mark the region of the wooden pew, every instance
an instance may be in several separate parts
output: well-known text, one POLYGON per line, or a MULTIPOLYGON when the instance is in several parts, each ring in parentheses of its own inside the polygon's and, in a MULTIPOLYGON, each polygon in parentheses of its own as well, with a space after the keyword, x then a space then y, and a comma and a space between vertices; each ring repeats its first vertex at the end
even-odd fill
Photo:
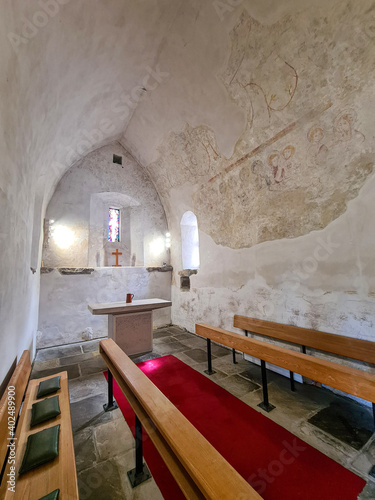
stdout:
MULTIPOLYGON (((9 490, 7 481, 11 466, 10 460, 6 460, 6 465, 0 488, 0 500, 36 500, 59 488, 60 494, 59 498, 69 500, 78 500, 78 490, 71 422, 67 371, 29 381, 20 416, 16 428, 14 441, 15 445, 15 493, 9 490), (46 428, 52 427, 60 423, 59 448, 59 454, 56 459, 22 475, 17 474, 22 461, 28 436, 46 428), (36 396, 39 384, 42 381, 57 376, 61 377, 60 383, 61 389, 50 396, 59 395, 59 401, 61 414, 55 418, 30 428, 31 410, 32 404, 43 399, 36 400, 36 396)), ((25 390, 25 379, 27 384, 31 369, 29 353, 25 351, 8 386, 16 386, 17 401, 22 400, 25 390)), ((4 432, 8 434, 5 438, 7 446, 9 442, 7 391, 6 390, 0 403, 0 418, 1 440, 4 436, 4 432)))
POLYGON ((205 324, 196 324, 196 333, 199 335, 208 339, 253 356, 263 361, 263 363, 268 362, 312 379, 368 401, 375 403, 375 375, 353 368, 341 365, 337 363, 317 358, 282 347, 277 346, 205 324))
POLYGON ((235 315, 233 326, 248 332, 254 333, 296 344, 339 355, 368 363, 375 364, 375 343, 370 341, 362 340, 340 335, 332 334, 310 329, 303 328, 291 325, 287 325, 238 315, 235 315))
MULTIPOLYGON (((246 335, 250 332, 302 346, 302 353, 306 354, 306 347, 361 361, 366 363, 375 364, 375 343, 370 341, 362 340, 336 334, 332 334, 311 329, 302 328, 292 325, 287 325, 238 315, 234 315, 234 327, 244 330, 246 335)), ((291 389, 294 390, 294 373, 290 370, 291 389)), ((375 404, 373 403, 373 412, 375 421, 375 404)))
MULTIPOLYGON (((233 500, 233 498, 246 500, 261 499, 259 495, 235 470, 180 412, 115 343, 111 338, 100 342, 100 351, 109 369, 135 412, 138 419, 159 452, 187 499, 233 500)), ((136 451, 142 448, 142 437, 136 444, 136 451)), ((142 431, 142 426, 138 432, 138 439, 142 431)), ((137 461, 140 457, 142 470, 142 456, 137 456, 137 461)), ((109 392, 113 389, 109 385, 109 392)))

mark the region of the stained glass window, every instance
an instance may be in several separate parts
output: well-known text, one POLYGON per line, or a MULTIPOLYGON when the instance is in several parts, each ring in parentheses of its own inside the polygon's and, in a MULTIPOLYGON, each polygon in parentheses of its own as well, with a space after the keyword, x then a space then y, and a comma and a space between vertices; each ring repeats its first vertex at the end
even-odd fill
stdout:
POLYGON ((110 208, 109 211, 108 232, 108 241, 113 242, 118 242, 120 241, 119 237, 120 219, 120 210, 118 209, 110 208))

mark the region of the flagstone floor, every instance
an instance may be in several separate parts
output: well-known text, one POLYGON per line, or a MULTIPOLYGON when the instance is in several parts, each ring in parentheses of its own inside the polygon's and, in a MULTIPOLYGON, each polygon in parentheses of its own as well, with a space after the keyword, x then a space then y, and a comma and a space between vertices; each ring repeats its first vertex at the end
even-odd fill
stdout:
MULTIPOLYGON (((80 500, 158 500, 163 498, 155 482, 152 478, 132 491, 126 472, 135 467, 134 439, 119 409, 106 413, 102 410, 107 398, 107 384, 102 372, 106 368, 98 350, 98 340, 38 350, 31 377, 36 378, 64 370, 68 372, 74 442, 79 486, 80 500)), ((375 499, 375 479, 368 474, 375 463, 375 438, 372 432, 373 426, 372 411, 347 398, 336 396, 332 392, 309 385, 296 383, 296 392, 290 392, 289 379, 268 371, 269 400, 276 408, 267 414, 257 406, 262 400, 260 368, 242 358, 240 354, 236 355, 238 363, 233 365, 231 351, 213 343, 212 350, 213 367, 216 373, 209 378, 249 405, 347 468, 364 478, 368 483, 358 499, 363 500, 375 499)), ((133 361, 137 362, 165 355, 172 354, 206 376, 206 340, 175 326, 154 330, 154 351, 133 361)))

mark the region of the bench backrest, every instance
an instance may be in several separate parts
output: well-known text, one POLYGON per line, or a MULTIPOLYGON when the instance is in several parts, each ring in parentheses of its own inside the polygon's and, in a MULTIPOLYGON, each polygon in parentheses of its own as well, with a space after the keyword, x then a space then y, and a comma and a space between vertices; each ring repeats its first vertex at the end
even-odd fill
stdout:
POLYGON ((234 498, 248 500, 262 500, 258 494, 199 432, 186 418, 130 359, 111 338, 100 342, 100 351, 110 370, 161 456, 187 498, 192 499, 230 500, 234 498))
POLYGON ((19 361, 3 395, 0 402, 0 468, 1 468, 6 458, 8 448, 10 433, 9 427, 14 421, 14 427, 16 422, 23 399, 31 371, 31 364, 29 351, 25 350, 22 355, 19 361), (7 390, 12 387, 16 388, 13 390, 7 390))
POLYGON ((370 363, 375 364, 375 342, 352 338, 345 336, 327 333, 311 329, 303 328, 291 325, 287 325, 238 315, 234 315, 234 327, 273 338, 313 348, 319 350, 370 363))
POLYGON ((375 403, 375 375, 364 371, 352 368, 329 361, 307 355, 288 349, 281 347, 208 325, 204 324, 196 324, 196 333, 201 336, 253 356, 257 358, 281 367, 325 384, 368 401, 375 403))

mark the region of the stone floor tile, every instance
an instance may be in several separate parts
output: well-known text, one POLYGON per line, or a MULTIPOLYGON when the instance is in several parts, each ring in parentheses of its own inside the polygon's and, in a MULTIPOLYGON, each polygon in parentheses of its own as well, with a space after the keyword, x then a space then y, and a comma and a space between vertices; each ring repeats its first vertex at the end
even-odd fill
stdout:
POLYGON ((93 358, 89 360, 80 363, 79 362, 82 375, 87 375, 103 371, 107 369, 107 367, 103 358, 99 355, 98 355, 93 358))
POLYGON ((369 482, 365 487, 358 497, 358 500, 374 500, 375 498, 375 482, 371 481, 369 481, 369 482))
POLYGON ((369 440, 373 434, 373 427, 374 423, 372 410, 361 405, 353 401, 335 400, 328 407, 321 410, 309 419, 309 423, 321 429, 354 448, 359 451, 369 440))
POLYGON ((34 379, 44 377, 58 373, 63 371, 67 371, 68 375, 68 379, 74 379, 80 377, 81 374, 79 368, 78 364, 73 364, 75 365, 69 365, 65 367, 61 367, 53 368, 45 370, 37 371, 39 370, 33 370, 31 375, 31 379, 34 379))
POLYGON ((235 374, 223 379, 218 380, 218 384, 225 389, 237 397, 243 397, 247 393, 252 392, 260 388, 259 386, 248 380, 235 374))
POLYGON ((180 341, 185 340, 191 340, 195 338, 196 338, 196 336, 188 332, 183 332, 185 333, 181 333, 173 335, 174 338, 180 341))
POLYGON ((154 346, 153 352, 161 356, 172 354, 176 352, 181 352, 187 349, 186 346, 181 343, 177 341, 178 342, 168 343, 164 343, 154 346))
POLYGON ((173 335, 177 335, 188 332, 183 328, 182 328, 175 326, 170 326, 165 328, 173 335))
POLYGON ((70 402, 72 403, 91 396, 94 394, 96 395, 101 394, 107 395, 107 391, 108 385, 106 380, 102 372, 97 373, 75 379, 69 381, 69 388, 70 402))
POLYGON ((72 426, 73 432, 77 432, 86 428, 95 426, 112 420, 112 412, 104 413, 103 405, 108 402, 105 394, 94 395, 76 402, 70 403, 71 410, 72 426))
POLYGON ((101 462, 83 471, 78 474, 78 480, 79 496, 80 500, 123 500, 125 499, 123 490, 121 484, 121 478, 119 468, 116 461, 113 458, 104 462, 101 462))
POLYGON ((157 339, 165 337, 169 337, 171 336, 171 332, 170 332, 166 329, 156 329, 158 330, 153 330, 153 338, 156 339, 157 339))
POLYGON ((132 434, 124 418, 119 418, 97 426, 93 431, 95 436, 96 446, 100 460, 105 460, 127 452, 128 451, 133 449, 135 445, 135 442, 132 434))
MULTIPOLYGON (((369 477, 369 473, 373 466, 375 466, 375 436, 373 436, 371 440, 366 445, 362 451, 355 458, 351 464, 353 468, 363 475, 368 478, 369 477)), ((375 478, 373 478, 374 484, 375 486, 375 478)))
POLYGON ((130 484, 127 474, 127 471, 134 469, 135 465, 135 453, 134 449, 124 454, 117 456, 115 459, 119 469, 122 482, 122 489, 124 493, 124 499, 129 500, 163 500, 163 497, 154 479, 151 478, 140 485, 133 489, 130 484))
POLYGON ((221 379, 226 378, 229 376, 219 370, 215 370, 215 373, 211 375, 206 374, 205 371, 208 367, 207 368, 207 363, 200 363, 192 365, 192 369, 193 368, 211 380, 215 381, 215 382, 221 379))
POLYGON ((99 340, 87 341, 81 344, 84 353, 99 351, 99 341, 104 339, 97 339, 99 340))
POLYGON ((234 364, 233 361, 232 354, 228 354, 227 356, 223 356, 214 360, 213 365, 213 369, 215 370, 217 369, 227 374, 227 375, 231 375, 238 374, 246 370, 249 364, 249 362, 243 359, 238 356, 236 358, 238 364, 234 364))
POLYGON ((232 350, 229 349, 217 344, 213 343, 211 343, 211 353, 217 357, 227 356, 229 353, 232 357, 232 350))
POLYGON ((92 428, 87 428, 83 430, 73 434, 75 456, 77 472, 92 467, 92 464, 96 462, 97 458, 95 446, 94 442, 95 440, 92 428))
POLYGON ((36 360, 39 361, 43 361, 55 358, 61 358, 74 355, 81 354, 82 352, 80 344, 75 344, 71 345, 61 346, 41 349, 37 351, 36 360))
POLYGON ((65 357, 59 359, 60 366, 64 367, 65 366, 79 363, 92 359, 99 354, 93 352, 89 352, 87 353, 82 353, 77 355, 65 357))
POLYGON ((33 365, 33 370, 40 371, 56 368, 60 366, 60 359, 58 358, 48 360, 44 361, 35 361, 33 365))
MULTIPOLYGON (((199 363, 207 362, 207 352, 201 349, 195 348, 193 349, 185 350, 184 353, 187 356, 191 358, 195 361, 199 363)), ((212 355, 212 360, 213 360, 217 357, 213 356, 212 355)))
POLYGON ((135 356, 137 357, 130 356, 130 357, 135 364, 139 363, 160 357, 161 356, 153 352, 139 356, 135 356))
POLYGON ((185 354, 184 352, 176 352, 172 355, 179 359, 186 364, 190 366, 193 366, 198 364, 198 362, 193 359, 185 354))

